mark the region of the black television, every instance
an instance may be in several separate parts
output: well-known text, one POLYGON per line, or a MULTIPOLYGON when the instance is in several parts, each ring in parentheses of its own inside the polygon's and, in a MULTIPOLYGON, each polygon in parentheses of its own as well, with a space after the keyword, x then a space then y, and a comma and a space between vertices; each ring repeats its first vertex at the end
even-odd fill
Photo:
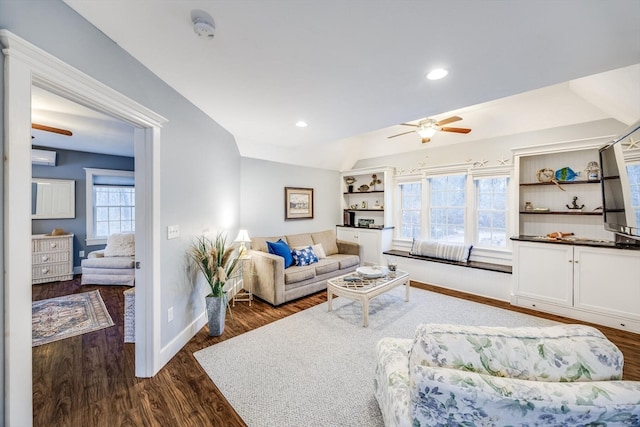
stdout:
POLYGON ((623 146, 624 142, 640 141, 640 120, 628 128, 611 142, 599 149, 599 153, 601 172, 601 186, 602 192, 604 225, 605 229, 615 233, 617 243, 633 245, 640 245, 640 233, 636 214, 632 205, 632 197, 630 184, 624 157, 623 146))

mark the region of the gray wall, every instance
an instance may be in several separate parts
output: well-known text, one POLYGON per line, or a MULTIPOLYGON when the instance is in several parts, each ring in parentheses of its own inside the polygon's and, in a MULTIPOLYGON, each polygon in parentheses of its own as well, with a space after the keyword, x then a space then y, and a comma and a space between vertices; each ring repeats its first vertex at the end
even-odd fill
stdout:
POLYGON ((161 132, 160 157, 160 225, 163 233, 160 242, 160 275, 153 284, 160 293, 162 315, 159 327, 162 347, 166 346, 183 331, 187 330, 192 321, 204 311, 204 298, 198 297, 185 271, 185 253, 192 236, 206 229, 227 229, 237 232, 239 220, 240 193, 240 156, 233 136, 165 83, 60 0, 36 0, 24 1, 0 0, 0 27, 8 30, 168 119, 161 132), (180 225, 180 239, 166 240, 167 225, 180 225), (174 308, 174 320, 168 324, 166 313, 169 306, 174 308))
POLYGON ((286 164, 243 157, 241 161, 241 228, 246 228, 251 236, 270 236, 318 231, 333 229, 342 221, 340 201, 340 173, 336 171, 303 167, 286 164), (314 188, 314 219, 285 220, 284 187, 314 188))
MULTIPOLYGON (((92 168, 134 171, 134 158, 81 152, 68 150, 55 150, 57 154, 56 167, 37 165, 32 165, 32 177, 37 178, 68 179, 75 181, 75 219, 46 219, 32 220, 32 234, 45 234, 51 232, 53 228, 62 228, 74 234, 74 256, 73 263, 75 267, 80 266, 81 259, 78 254, 80 250, 87 254, 92 250, 102 249, 105 245, 95 246, 86 246, 85 241, 86 237, 86 174, 84 168, 92 168)), ((52 151, 50 148, 41 148, 52 151)))

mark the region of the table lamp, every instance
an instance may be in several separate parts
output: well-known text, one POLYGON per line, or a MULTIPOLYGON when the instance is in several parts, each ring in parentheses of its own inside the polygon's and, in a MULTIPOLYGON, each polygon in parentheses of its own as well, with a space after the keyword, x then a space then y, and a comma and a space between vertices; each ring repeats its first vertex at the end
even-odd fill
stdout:
POLYGON ((247 249, 246 247, 246 243, 250 242, 251 240, 248 234, 247 230, 241 229, 238 234, 235 240, 235 241, 240 243, 239 254, 240 258, 245 258, 247 249))

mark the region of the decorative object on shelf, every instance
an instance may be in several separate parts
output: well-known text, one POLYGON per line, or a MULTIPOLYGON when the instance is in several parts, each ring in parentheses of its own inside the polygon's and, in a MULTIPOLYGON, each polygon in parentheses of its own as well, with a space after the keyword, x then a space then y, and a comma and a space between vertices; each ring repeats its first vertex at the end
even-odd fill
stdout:
POLYGON ((576 196, 574 196, 572 200, 572 204, 570 205, 566 205, 569 210, 574 211, 582 211, 585 205, 584 204, 580 205, 577 204, 578 197, 576 196))
POLYGON ((364 184, 359 187, 358 186, 358 191, 362 192, 366 192, 369 191, 370 187, 368 185, 364 184))
POLYGON ((573 171, 570 167, 564 167, 560 169, 558 169, 555 173, 555 178, 556 180, 561 182, 572 181, 576 179, 579 175, 581 173, 573 171))
POLYGON ((285 187, 285 220, 308 219, 313 219, 314 215, 314 211, 313 188, 305 188, 285 187))
POLYGON ((585 167, 585 172, 587 176, 587 179, 591 181, 598 180, 599 180, 600 176, 600 170, 599 165, 596 161, 592 161, 588 163, 586 169, 585 167))
POLYGON ((374 189, 374 191, 381 191, 382 187, 382 182, 379 178, 378 180, 376 173, 372 175, 372 180, 369 185, 370 187, 374 189))
POLYGON ((240 259, 235 248, 226 244, 226 234, 218 233, 214 239, 204 236, 199 236, 195 238, 191 245, 189 253, 193 264, 202 272, 210 288, 210 293, 205 297, 208 319, 210 336, 220 336, 224 330, 225 318, 228 301, 224 286, 228 278, 232 276, 239 264, 240 259))
POLYGON ((532 211, 534 208, 531 202, 527 201, 526 203, 525 201, 525 208, 524 206, 525 211, 532 211))
POLYGON ((553 169, 548 168, 545 168, 538 170, 536 174, 536 177, 539 182, 552 182, 559 188, 563 191, 566 191, 558 182, 555 177, 555 174, 553 169))
POLYGON ((365 201, 364 200, 361 204, 361 208, 363 209, 367 209, 367 202, 365 201))
POLYGON ((358 204, 352 204, 350 207, 350 208, 355 210, 356 209, 358 208, 358 204))
POLYGON ((348 176, 344 178, 345 181, 348 186, 348 191, 349 193, 353 192, 353 184, 357 181, 355 177, 351 176, 348 176))
POLYGON ((558 240, 569 236, 573 236, 575 234, 571 232, 551 232, 553 233, 548 233, 546 236, 547 238, 554 239, 558 240))
POLYGON ((358 226, 361 227, 368 227, 372 224, 374 223, 374 219, 372 219, 360 218, 358 221, 358 226))

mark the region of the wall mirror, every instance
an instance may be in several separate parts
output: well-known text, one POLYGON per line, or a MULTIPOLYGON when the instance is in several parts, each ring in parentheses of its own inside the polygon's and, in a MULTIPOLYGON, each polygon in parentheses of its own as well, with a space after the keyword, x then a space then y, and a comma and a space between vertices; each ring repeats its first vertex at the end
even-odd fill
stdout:
POLYGON ((75 218, 75 180, 70 180, 54 179, 32 178, 32 219, 72 218, 75 218))

